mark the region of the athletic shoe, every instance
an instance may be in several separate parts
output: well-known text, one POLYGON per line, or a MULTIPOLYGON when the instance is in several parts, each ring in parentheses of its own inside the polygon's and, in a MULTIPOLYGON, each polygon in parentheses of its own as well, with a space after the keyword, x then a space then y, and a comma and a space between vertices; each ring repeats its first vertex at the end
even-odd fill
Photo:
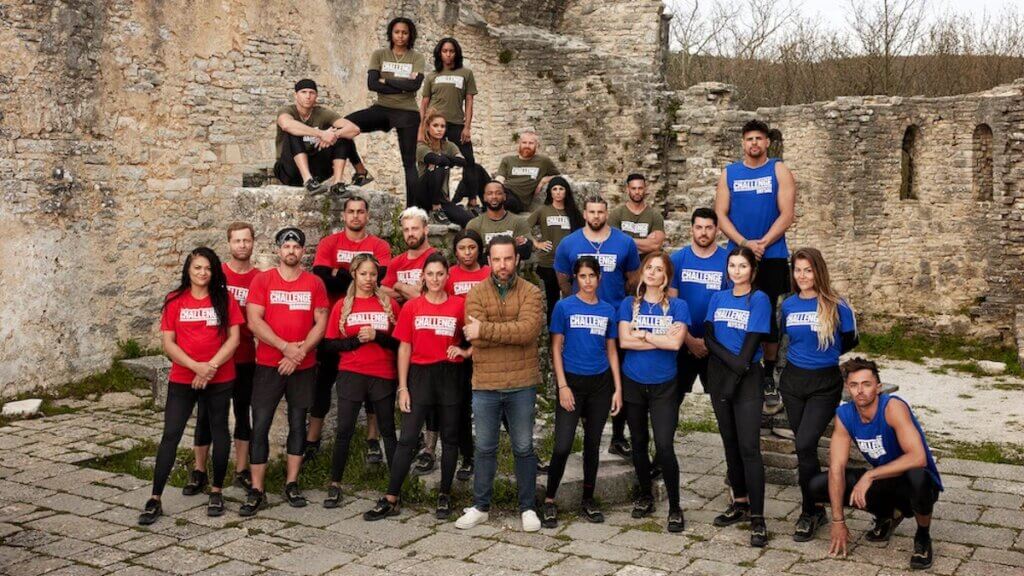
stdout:
POLYGON ((818 528, 827 523, 827 517, 824 509, 819 507, 814 514, 801 514, 797 521, 793 536, 793 540, 797 542, 806 542, 812 540, 818 528))
POLYGON ((608 449, 608 453, 619 456, 624 459, 631 462, 632 457, 631 448, 629 441, 625 439, 621 439, 617 440, 613 439, 610 444, 608 449))
POLYGON ((266 500, 264 492, 253 488, 248 494, 247 498, 239 510, 239 515, 245 517, 254 516, 258 510, 264 507, 266 503, 266 500))
POLYGON ((204 471, 193 470, 190 476, 190 480, 182 489, 182 494, 185 496, 193 496, 202 493, 208 481, 207 475, 204 471))
POLYGON ((469 529, 474 527, 487 521, 489 517, 488 512, 479 510, 473 507, 463 509, 464 514, 456 521, 455 526, 460 529, 469 529))
POLYGON ((632 518, 639 519, 651 514, 655 511, 655 507, 652 496, 643 496, 634 501, 634 505, 631 514, 632 518))
POLYGON ((207 511, 207 516, 212 517, 218 517, 223 515, 225 511, 225 506, 222 493, 218 492, 212 492, 209 496, 207 511))
POLYGON ((553 528, 557 527, 557 505, 553 502, 544 502, 542 508, 542 519, 541 523, 544 528, 553 528))
POLYGON ((773 415, 781 411, 783 407, 780 394, 777 387, 775 379, 773 374, 766 372, 763 379, 764 401, 764 406, 763 411, 767 414, 773 415))
POLYGON ((412 473, 415 475, 423 475, 428 474, 433 471, 436 465, 436 460, 434 455, 428 452, 422 452, 415 458, 415 463, 412 469, 412 473))
POLYGON ((393 503, 383 496, 378 501, 374 508, 364 513, 362 518, 366 521, 375 521, 383 519, 390 516, 395 516, 399 514, 401 510, 399 501, 393 503))
POLYGON ((374 177, 367 171, 367 172, 360 173, 356 172, 352 178, 351 185, 360 187, 373 181, 374 181, 374 177))
POLYGON ((473 205, 467 205, 467 209, 469 213, 473 215, 474 217, 478 216, 483 213, 483 209, 481 205, 477 204, 473 205))
POLYGON ((300 466, 304 467, 308 464, 314 463, 319 452, 321 443, 320 440, 312 441, 306 440, 302 462, 300 466))
POLYGON ((323 503, 323 508, 332 509, 339 507, 343 497, 340 486, 332 485, 328 487, 327 496, 323 503))
POLYGON ((474 464, 472 460, 463 460, 461 465, 456 473, 456 479, 464 482, 472 479, 474 471, 474 464))
POLYGON ((910 563, 911 568, 915 570, 922 570, 930 568, 933 562, 933 551, 930 536, 924 536, 922 539, 915 536, 914 543, 914 552, 911 558, 910 563))
POLYGON ((750 546, 755 547, 762 548, 766 546, 768 541, 768 534, 764 518, 761 516, 751 516, 751 525, 750 546))
POLYGON ((383 457, 379 441, 375 440, 367 440, 366 464, 381 464, 383 461, 383 457))
POLYGON ((147 526, 153 524, 162 514, 162 508, 160 500, 151 497, 146 503, 144 507, 144 511, 140 514, 137 521, 139 525, 147 526))
POLYGON ((291 482, 286 484, 284 491, 284 496, 290 506, 296 508, 305 507, 308 502, 301 492, 297 482, 291 482))
POLYGON ((902 514, 897 510, 892 517, 886 518, 875 517, 874 524, 872 528, 865 534, 865 539, 872 542, 888 542, 896 529, 903 519, 902 514))
POLYGON ((536 469, 538 473, 546 474, 549 469, 549 463, 545 463, 539 459, 537 461, 536 469))
POLYGON ((304 186, 308 194, 312 196, 322 194, 328 189, 328 185, 319 181, 316 177, 311 177, 305 181, 304 186))
POLYGON ((749 503, 743 502, 732 502, 725 512, 715 517, 712 524, 717 527, 727 527, 746 520, 750 517, 750 507, 749 503))
POLYGON ((430 215, 431 222, 436 224, 447 225, 451 223, 451 222, 447 214, 441 209, 437 209, 432 211, 430 215))
POLYGON ((251 473, 248 469, 235 473, 233 484, 238 487, 241 488, 247 492, 252 489, 252 484, 251 473))
POLYGON ((338 182, 332 185, 331 185, 328 192, 332 195, 337 197, 335 199, 341 199, 346 198, 352 195, 352 192, 348 189, 348 185, 342 182, 338 182))
POLYGON ((534 510, 526 510, 521 515, 522 528, 524 532, 536 532, 540 530, 541 526, 541 522, 537 514, 534 510))
POLYGON ((451 514, 451 500, 449 494, 439 494, 435 511, 435 517, 439 520, 447 520, 451 514))
POLYGON ((667 523, 667 528, 668 532, 676 533, 681 532, 685 529, 685 522, 683 512, 680 508, 679 510, 670 511, 667 523))
POLYGON ((603 523, 605 519, 602 513, 594 499, 584 499, 582 502, 580 511, 583 518, 592 523, 603 523))

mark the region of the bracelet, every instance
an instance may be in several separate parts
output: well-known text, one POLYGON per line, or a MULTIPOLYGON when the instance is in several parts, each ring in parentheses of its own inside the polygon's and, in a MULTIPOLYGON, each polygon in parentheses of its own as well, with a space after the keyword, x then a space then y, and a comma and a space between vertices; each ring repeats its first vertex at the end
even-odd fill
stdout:
POLYGON ((207 364, 216 370, 217 368, 218 370, 220 366, 217 364, 211 361, 208 361, 207 364))
POLYGON ((845 518, 841 518, 837 519, 833 519, 831 522, 834 524, 845 524, 845 518))
POLYGON ((564 385, 566 386, 558 386, 556 387, 560 390, 563 389, 567 389, 568 387, 568 385, 564 385))
POLYGON ((399 387, 398 390, 400 392, 404 391, 407 392, 408 392, 408 388, 406 387, 399 387))

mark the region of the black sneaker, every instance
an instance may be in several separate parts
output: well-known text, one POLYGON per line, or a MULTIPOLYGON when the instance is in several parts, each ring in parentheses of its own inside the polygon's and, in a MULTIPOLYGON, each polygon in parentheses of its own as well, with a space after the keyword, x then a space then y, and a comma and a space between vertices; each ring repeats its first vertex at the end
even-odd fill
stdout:
POLYGON ((727 527, 746 520, 750 517, 750 507, 749 503, 743 502, 732 502, 724 513, 715 517, 712 524, 717 527, 727 527))
POLYGON ((685 524, 683 512, 680 508, 679 510, 670 511, 667 523, 667 531, 674 533, 682 532, 685 528, 685 524))
POLYGON ((902 514, 897 510, 892 517, 886 518, 875 517, 874 524, 872 528, 865 534, 865 539, 872 542, 888 542, 896 529, 903 519, 902 514))
POLYGON ((382 496, 378 501, 375 507, 363 514, 363 519, 367 521, 375 521, 383 519, 390 516, 397 516, 400 512, 400 502, 392 503, 382 496))
POLYGON ((290 506, 296 508, 305 507, 308 502, 301 492, 297 482, 291 482, 286 484, 284 491, 284 496, 290 506))
POLYGON ((255 489, 249 490, 249 492, 245 502, 242 505, 239 510, 239 515, 245 517, 254 516, 260 508, 265 507, 266 501, 265 495, 263 491, 255 489))
POLYGON ((343 497, 340 486, 332 485, 328 487, 327 496, 323 503, 323 507, 326 508, 331 509, 339 507, 343 497))
POLYGON ((764 374, 763 384, 764 396, 764 406, 763 410, 766 414, 773 415, 782 410, 782 400, 773 374, 766 371, 764 374))
POLYGON ((549 470, 549 463, 542 462, 538 457, 536 468, 537 472, 542 474, 546 474, 549 470))
POLYGON ((206 472, 194 470, 191 473, 189 482, 182 488, 182 494, 186 496, 193 496, 202 493, 208 482, 208 477, 206 472))
POLYGON ((445 520, 449 519, 452 510, 451 507, 451 499, 449 495, 443 493, 438 495, 437 504, 435 511, 435 517, 439 520, 445 520))
POLYGON ((311 177, 304 182, 304 187, 309 195, 316 195, 323 194, 328 189, 328 185, 319 181, 316 177, 311 177))
POLYGON ((430 215, 431 221, 436 224, 447 225, 451 223, 451 222, 447 214, 441 209, 437 209, 432 211, 430 215))
POLYGON ((632 456, 631 447, 629 441, 625 439, 621 439, 617 440, 613 439, 610 444, 608 449, 608 453, 618 456, 626 460, 631 462, 632 456))
POLYGON ((351 183, 352 186, 358 186, 360 187, 373 181, 374 181, 374 177, 367 171, 362 173, 357 172, 353 175, 351 183))
POLYGON ((428 474, 434 470, 436 464, 436 460, 434 455, 428 452, 422 452, 416 457, 412 472, 414 475, 423 475, 428 474))
POLYGON ((311 465, 316 459, 320 449, 321 443, 319 440, 313 441, 306 440, 305 445, 302 463, 301 466, 311 465))
POLYGON ((376 440, 367 440, 367 444, 366 463, 371 464, 381 464, 383 461, 383 456, 379 442, 376 440))
POLYGON ((652 514, 655 510, 655 506, 652 497, 648 496, 643 496, 634 501, 634 505, 631 514, 632 518, 639 519, 652 514))
POLYGON ((140 514, 137 521, 139 525, 147 526, 153 524, 162 514, 162 508, 160 500, 151 497, 146 503, 144 507, 144 511, 140 514))
POLYGON ((793 536, 793 540, 797 542, 806 542, 812 540, 818 528, 827 523, 827 517, 824 510, 820 506, 814 514, 801 514, 797 521, 793 536))
POLYGON ((328 191, 330 194, 337 197, 337 199, 343 199, 349 197, 352 193, 348 190, 348 185, 342 182, 338 182, 332 185, 331 185, 328 191))
POLYGON ((225 511, 225 506, 222 493, 218 492, 211 492, 208 502, 207 511, 207 516, 212 517, 218 517, 223 515, 225 511))
POLYGON ((580 512, 583 518, 592 523, 603 523, 605 519, 595 500, 591 499, 586 499, 582 501, 580 512))
POLYGON ((768 541, 768 534, 764 518, 760 516, 751 516, 751 525, 750 546, 755 547, 762 548, 766 546, 768 541))
POLYGON ((930 568, 933 562, 933 551, 930 536, 924 536, 922 539, 915 536, 914 543, 914 552, 911 558, 910 563, 911 568, 915 570, 922 570, 930 568))
POLYGON ((252 484, 251 473, 248 469, 235 473, 233 484, 238 487, 243 489, 247 492, 252 489, 252 484))
POLYGON ((469 213, 473 215, 474 217, 479 216, 483 211, 483 207, 478 204, 474 204, 470 205, 467 205, 467 209, 469 213))
POLYGON ((553 528, 557 527, 557 505, 553 502, 544 502, 542 506, 542 513, 541 518, 543 528, 553 528))
POLYGON ((474 470, 474 464, 472 460, 463 460, 461 465, 456 473, 456 479, 464 482, 472 479, 474 470))

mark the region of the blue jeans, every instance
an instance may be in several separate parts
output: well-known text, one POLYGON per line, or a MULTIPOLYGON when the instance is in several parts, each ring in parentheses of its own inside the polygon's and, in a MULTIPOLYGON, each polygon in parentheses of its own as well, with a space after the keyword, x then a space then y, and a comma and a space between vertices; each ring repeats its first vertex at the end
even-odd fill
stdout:
POLYGON ((520 512, 534 509, 536 494, 537 459, 533 448, 533 432, 535 416, 536 388, 532 387, 512 390, 474 390, 472 403, 475 432, 474 483, 474 506, 481 511, 489 511, 493 493, 493 484, 497 469, 497 453, 503 414, 507 418, 514 460, 520 512))

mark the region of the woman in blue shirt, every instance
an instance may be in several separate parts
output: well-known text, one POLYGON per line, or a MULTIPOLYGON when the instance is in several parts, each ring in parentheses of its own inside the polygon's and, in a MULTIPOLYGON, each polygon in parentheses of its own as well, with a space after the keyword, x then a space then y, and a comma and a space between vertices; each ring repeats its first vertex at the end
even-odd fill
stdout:
POLYGON ((684 340, 691 320, 686 302, 667 296, 674 270, 669 257, 661 252, 652 252, 645 257, 641 266, 641 281, 634 296, 625 297, 619 308, 619 337, 621 346, 626 352, 623 367, 623 399, 632 442, 632 458, 641 492, 633 507, 632 517, 641 518, 654 512, 654 503, 651 488, 651 464, 648 452, 648 415, 653 429, 655 446, 669 501, 668 531, 681 532, 684 528, 684 519, 679 500, 679 467, 674 448, 674 435, 678 422, 678 392, 676 355, 684 340))
POLYGON ((802 494, 802 509, 793 536, 796 542, 810 541, 819 527, 828 521, 824 508, 816 505, 808 492, 809 481, 821 471, 817 451, 819 441, 840 403, 843 381, 839 368, 839 356, 856 346, 858 340, 853 309, 832 288, 826 263, 820 251, 813 248, 802 248, 794 253, 792 261, 792 285, 794 294, 786 299, 781 306, 781 333, 788 337, 787 364, 781 375, 779 387, 789 422, 795 436, 799 483, 802 494))
POLYGON ((584 423, 584 476, 581 512, 584 518, 593 523, 603 522, 604 518, 594 499, 602 432, 609 415, 618 414, 622 403, 622 396, 617 345, 616 309, 596 296, 602 268, 594 256, 582 256, 573 265, 573 274, 579 289, 575 295, 558 301, 555 305, 550 326, 552 358, 558 391, 558 403, 556 407, 553 455, 549 466, 545 500, 542 513, 542 526, 549 528, 557 527, 557 512, 555 498, 573 443, 578 422, 582 416, 584 423))
POLYGON ((760 448, 760 424, 764 398, 762 387, 761 340, 770 332, 771 306, 767 295, 753 287, 757 272, 757 260, 753 251, 745 247, 736 247, 729 254, 727 272, 734 287, 714 293, 709 303, 705 325, 705 343, 709 351, 708 388, 723 444, 727 463, 727 474, 732 491, 733 501, 725 512, 714 519, 714 525, 720 527, 730 526, 749 518, 751 527, 750 544, 757 547, 766 546, 768 538, 764 517, 765 474, 760 448))

